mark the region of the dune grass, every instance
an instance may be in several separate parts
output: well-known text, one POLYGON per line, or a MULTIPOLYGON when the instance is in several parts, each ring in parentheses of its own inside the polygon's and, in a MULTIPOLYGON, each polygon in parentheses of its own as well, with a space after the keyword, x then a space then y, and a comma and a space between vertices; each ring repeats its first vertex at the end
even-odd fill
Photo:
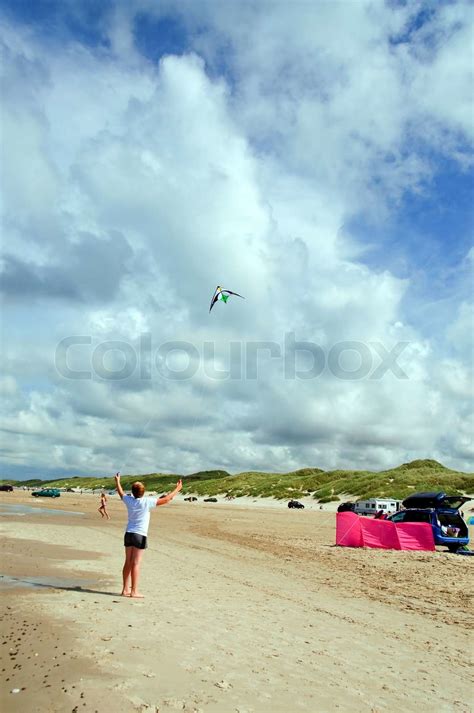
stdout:
MULTIPOLYGON (((126 475, 121 478, 125 490, 129 489, 132 483, 138 479, 144 482, 148 491, 163 493, 173 488, 178 478, 183 476, 183 493, 200 496, 261 497, 271 497, 277 499, 286 499, 311 496, 320 502, 337 501, 342 495, 351 498, 387 497, 401 499, 414 492, 427 491, 445 491, 451 494, 474 494, 474 474, 454 471, 433 460, 426 459, 409 462, 392 469, 378 472, 354 470, 342 470, 324 471, 318 468, 306 468, 286 473, 274 473, 255 471, 244 472, 232 475, 223 470, 203 471, 187 475, 153 473, 145 475, 126 475)), ((110 490, 114 488, 114 479, 109 477, 69 477, 64 479, 19 481, 5 480, 0 482, 35 487, 71 487, 110 490)))

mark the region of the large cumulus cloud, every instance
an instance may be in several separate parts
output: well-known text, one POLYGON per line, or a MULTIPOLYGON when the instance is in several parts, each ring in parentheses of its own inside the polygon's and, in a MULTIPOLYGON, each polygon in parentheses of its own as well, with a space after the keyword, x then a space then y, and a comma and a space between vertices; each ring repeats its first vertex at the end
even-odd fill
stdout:
POLYGON ((5 192, 2 213, 5 241, 2 271, 4 310, 4 473, 50 472, 67 473, 189 471, 205 467, 289 469, 304 465, 384 467, 412 457, 435 456, 449 465, 468 468, 472 457, 467 392, 473 385, 465 333, 473 314, 468 285, 472 266, 467 255, 461 284, 449 297, 454 318, 431 334, 422 333, 403 304, 411 280, 363 264, 364 245, 343 228, 354 212, 380 215, 392 210, 404 192, 427 188, 436 166, 426 157, 427 144, 466 166, 470 124, 460 99, 468 70, 463 57, 467 28, 464 5, 443 8, 423 30, 416 30, 408 9, 369 3, 291 6, 244 3, 237 22, 235 4, 199 4, 200 17, 207 17, 206 31, 197 32, 197 6, 184 4, 181 20, 187 32, 188 52, 151 62, 139 53, 135 13, 148 12, 150 23, 160 19, 154 4, 138 2, 133 6, 118 4, 103 22, 111 48, 90 49, 69 41, 53 48, 14 23, 6 24, 4 36, 5 112, 2 118, 5 192), (313 379, 293 378, 287 367, 293 358, 300 373, 311 368, 311 354, 294 348, 294 341, 316 343, 326 362, 313 379), (244 294, 247 300, 207 313, 209 293, 219 281, 244 294), (383 354, 405 342, 398 361, 404 378, 389 371, 372 379, 383 354), (74 334, 85 338, 67 352, 68 368, 91 376, 66 379, 57 344, 74 334), (342 354, 338 372, 329 355, 343 342, 357 347, 342 354), (449 106, 440 100, 436 77, 451 95, 449 106), (358 371, 362 359, 370 358, 370 368, 358 371), (457 83, 450 82, 454 62, 457 83))

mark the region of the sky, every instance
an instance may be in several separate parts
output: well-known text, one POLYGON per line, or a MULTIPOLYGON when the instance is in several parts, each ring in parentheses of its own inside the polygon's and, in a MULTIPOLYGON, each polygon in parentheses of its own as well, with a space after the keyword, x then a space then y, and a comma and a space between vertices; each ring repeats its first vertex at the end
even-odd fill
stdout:
POLYGON ((2 91, 1 259, 2 341, 0 389, 3 403, 0 477, 16 478, 160 472, 189 473, 204 469, 287 471, 303 467, 385 469, 416 458, 433 458, 454 469, 474 471, 473 369, 473 8, 470 2, 323 1, 286 3, 277 1, 163 0, 3 0, 0 11, 2 91), (244 295, 208 309, 216 284, 244 295))

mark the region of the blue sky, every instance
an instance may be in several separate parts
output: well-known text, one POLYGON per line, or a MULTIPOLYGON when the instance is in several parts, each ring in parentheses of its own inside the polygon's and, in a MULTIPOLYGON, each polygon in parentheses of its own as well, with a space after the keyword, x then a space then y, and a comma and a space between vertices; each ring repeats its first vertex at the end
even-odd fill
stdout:
POLYGON ((348 228, 352 234, 363 239, 370 233, 376 245, 365 259, 369 265, 380 268, 388 268, 403 278, 418 268, 426 275, 427 283, 423 288, 434 293, 449 286, 448 273, 459 264, 472 246, 473 226, 473 212, 472 207, 474 196, 472 172, 443 157, 432 157, 436 172, 420 193, 407 193, 397 205, 392 206, 390 214, 375 223, 356 216, 348 228))
MULTIPOLYGON (((434 457, 454 467, 470 468, 474 453, 471 429, 472 349, 472 9, 469 3, 256 3, 115 1, 85 2, 3 2, 5 192, 2 219, 5 237, 2 261, 6 347, 1 388, 7 400, 5 474, 109 472, 119 461, 132 472, 159 470, 186 472, 205 467, 289 469, 306 465, 385 467, 416 457, 434 457), (215 384, 201 371, 183 385, 156 379, 151 386, 133 378, 120 385, 95 378, 88 384, 63 380, 55 368, 56 345, 67 335, 89 333, 95 343, 122 340, 135 349, 142 333, 151 333, 155 343, 187 339, 201 353, 204 341, 213 341, 222 367, 231 341, 269 341, 282 345, 288 332, 329 350, 342 342, 382 343, 388 352, 399 340, 409 343, 401 358, 409 377, 403 384, 390 374, 380 382, 337 380, 328 368, 316 381, 289 384, 270 360, 259 373, 257 390, 244 380, 215 384), (211 314, 201 308, 218 282, 246 295, 246 302, 211 314), (236 428, 223 436, 216 410, 235 420, 236 428)), ((76 358, 87 366, 92 356, 83 350, 76 358)))
POLYGON ((82 0, 76 3, 62 2, 55 0, 20 0, 16 1, 4 0, 2 7, 6 16, 16 22, 33 29, 44 37, 47 33, 50 39, 61 43, 68 42, 78 42, 90 47, 94 47, 108 44, 107 37, 102 30, 102 23, 114 6, 113 0, 102 0, 98 3, 93 0, 82 0))
POLYGON ((145 13, 136 16, 133 28, 137 47, 144 57, 155 63, 159 61, 163 55, 172 54, 179 55, 185 53, 191 49, 189 38, 185 26, 178 16, 172 15, 157 19, 151 18, 145 13))

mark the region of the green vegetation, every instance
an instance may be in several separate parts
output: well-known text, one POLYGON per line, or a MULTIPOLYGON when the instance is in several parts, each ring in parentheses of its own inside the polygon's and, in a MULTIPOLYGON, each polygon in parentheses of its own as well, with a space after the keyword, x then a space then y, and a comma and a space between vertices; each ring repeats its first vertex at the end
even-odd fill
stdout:
MULTIPOLYGON (((352 498, 387 497, 402 499, 412 493, 423 491, 445 491, 451 494, 474 494, 474 474, 450 470, 435 460, 414 460, 389 470, 379 472, 348 470, 323 471, 317 468, 306 468, 287 473, 272 473, 251 471, 232 475, 223 470, 201 471, 183 477, 183 493, 201 496, 229 496, 272 497, 278 499, 287 499, 310 496, 321 502, 337 501, 339 497, 352 498)), ((40 486, 85 488, 110 490, 114 488, 114 478, 102 478, 70 477, 56 480, 36 480, 22 481, 6 480, 0 481, 32 487, 40 486)), ((128 475, 122 477, 123 488, 128 489, 133 482, 138 479, 145 483, 147 490, 163 493, 172 489, 180 475, 152 473, 147 475, 128 475)))

